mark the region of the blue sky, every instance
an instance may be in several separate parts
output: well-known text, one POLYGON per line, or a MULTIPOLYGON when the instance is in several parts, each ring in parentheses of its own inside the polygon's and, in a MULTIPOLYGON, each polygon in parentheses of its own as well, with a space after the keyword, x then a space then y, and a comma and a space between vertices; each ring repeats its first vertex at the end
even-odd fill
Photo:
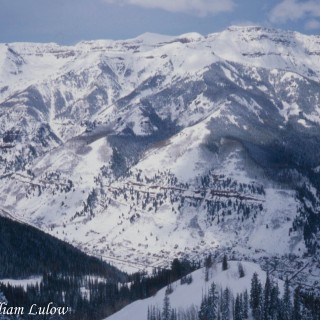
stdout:
POLYGON ((135 37, 145 32, 152 32, 171 35, 176 35, 193 31, 205 34, 220 31, 231 25, 240 25, 251 24, 293 30, 308 34, 320 34, 320 0, 0 0, 0 42, 30 41, 35 42, 56 42, 62 44, 73 44, 81 40, 100 39, 123 39, 135 37))

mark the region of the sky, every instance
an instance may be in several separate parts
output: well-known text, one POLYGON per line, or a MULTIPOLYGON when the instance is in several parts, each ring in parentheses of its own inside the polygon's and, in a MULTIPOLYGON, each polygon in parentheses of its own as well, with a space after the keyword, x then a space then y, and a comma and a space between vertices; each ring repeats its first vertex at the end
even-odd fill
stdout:
POLYGON ((83 40, 108 39, 130 39, 147 32, 171 35, 178 35, 190 32, 197 32, 205 35, 210 33, 222 31, 231 25, 257 25, 301 32, 307 34, 320 34, 320 0, 0 0, 0 42, 55 42, 61 44, 71 45, 83 40))

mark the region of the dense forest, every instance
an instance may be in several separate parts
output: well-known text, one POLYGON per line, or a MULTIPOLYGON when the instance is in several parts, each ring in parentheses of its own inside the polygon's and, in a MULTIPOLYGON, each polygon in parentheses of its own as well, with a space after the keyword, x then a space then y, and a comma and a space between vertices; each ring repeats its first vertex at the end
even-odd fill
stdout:
POLYGON ((35 275, 40 275, 46 272, 59 272, 85 275, 92 274, 104 276, 117 281, 121 281, 125 279, 125 275, 114 267, 99 259, 85 254, 71 245, 55 238, 29 225, 16 222, 4 217, 0 217, 0 278, 24 278, 35 275))

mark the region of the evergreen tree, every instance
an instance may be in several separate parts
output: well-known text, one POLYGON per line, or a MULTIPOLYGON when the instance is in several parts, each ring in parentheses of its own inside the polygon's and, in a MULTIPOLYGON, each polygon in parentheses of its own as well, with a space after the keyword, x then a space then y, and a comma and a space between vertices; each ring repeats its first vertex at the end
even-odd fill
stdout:
POLYGON ((252 310, 252 314, 255 320, 260 320, 261 314, 261 310, 262 304, 261 306, 262 296, 261 298, 262 292, 262 287, 257 273, 254 273, 252 278, 251 281, 250 300, 250 306, 252 310))
POLYGON ((217 319, 217 312, 218 300, 218 296, 216 290, 216 286, 214 282, 212 282, 209 292, 208 299, 208 320, 213 320, 217 319))
POLYGON ((240 262, 238 265, 239 278, 241 278, 245 276, 245 274, 243 266, 240 262))
POLYGON ((172 309, 171 312, 170 320, 177 320, 177 313, 175 309, 172 309))
POLYGON ((204 262, 205 268, 205 281, 207 282, 209 279, 209 273, 211 266, 212 268, 213 262, 211 252, 205 259, 205 264, 204 262))
POLYGON ((270 320, 271 318, 271 309, 270 311, 271 303, 271 294, 272 288, 269 272, 267 272, 267 275, 264 290, 263 309, 263 319, 266 320, 270 320))
POLYGON ((288 278, 286 278, 284 286, 284 292, 282 300, 282 304, 281 313, 283 320, 291 320, 292 305, 291 300, 291 296, 289 282, 288 278))
POLYGON ((165 294, 168 295, 172 293, 173 291, 172 285, 170 282, 166 288, 165 294))
POLYGON ((301 304, 300 289, 301 288, 297 287, 294 292, 293 310, 292 311, 292 320, 302 320, 301 308, 301 304))
POLYGON ((168 294, 165 294, 163 302, 162 319, 163 320, 170 320, 171 309, 170 304, 170 300, 168 294))
POLYGON ((209 280, 209 268, 205 267, 205 281, 208 282, 209 280))
POLYGON ((152 307, 148 307, 148 320, 156 320, 161 319, 160 315, 158 315, 159 310, 155 308, 157 307, 153 306, 150 306, 152 307))
POLYGON ((280 299, 280 294, 278 284, 274 284, 271 291, 270 307, 270 311, 271 319, 276 319, 280 318, 277 316, 280 315, 280 310, 281 306, 280 299))
POLYGON ((0 303, 3 302, 7 303, 8 302, 3 293, 0 291, 0 303))
POLYGON ((224 271, 228 269, 228 264, 227 257, 228 256, 224 255, 222 263, 222 270, 224 271))
POLYGON ((205 267, 207 268, 211 268, 213 264, 213 261, 211 253, 205 258, 205 267))
POLYGON ((147 320, 151 320, 151 313, 150 306, 148 306, 147 315, 147 320))
POLYGON ((237 294, 235 302, 234 311, 234 320, 243 320, 242 299, 241 295, 237 294))
POLYGON ((230 291, 227 287, 223 292, 221 299, 221 319, 224 320, 229 320, 230 318, 230 291))
POLYGON ((208 320, 208 307, 209 303, 208 301, 208 297, 205 295, 202 299, 199 312, 198 315, 199 320, 208 320))
POLYGON ((175 280, 181 278, 182 274, 182 265, 180 261, 178 260, 180 259, 175 258, 172 263, 171 267, 173 280, 175 280))
POLYGON ((248 319, 249 315, 249 299, 247 290, 245 290, 243 297, 243 319, 248 319))

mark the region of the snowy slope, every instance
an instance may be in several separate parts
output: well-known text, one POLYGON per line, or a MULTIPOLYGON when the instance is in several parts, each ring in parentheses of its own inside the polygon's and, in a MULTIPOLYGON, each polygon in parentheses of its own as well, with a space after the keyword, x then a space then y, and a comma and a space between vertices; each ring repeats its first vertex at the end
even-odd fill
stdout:
POLYGON ((270 29, 255 26, 241 27, 233 26, 220 33, 208 35, 208 42, 211 42, 215 53, 227 60, 265 68, 287 70, 318 80, 319 80, 319 69, 320 53, 319 48, 320 40, 320 36, 308 36, 295 32, 270 29))
MULTIPOLYGON (((209 272, 210 274, 209 281, 205 282, 205 272, 204 268, 196 271, 192 273, 192 278, 193 280, 191 284, 185 284, 181 285, 179 280, 172 284, 173 291, 169 296, 171 307, 180 310, 185 310, 193 305, 199 310, 199 309, 203 295, 206 294, 213 281, 217 286, 217 291, 223 290, 228 287, 234 297, 238 294, 242 293, 246 290, 250 291, 251 278, 254 273, 257 273, 259 278, 264 285, 267 274, 256 264, 248 262, 242 262, 245 272, 245 277, 239 279, 238 265, 238 261, 230 261, 228 270, 222 272, 221 263, 215 264, 209 272)), ((142 320, 147 319, 147 315, 148 307, 154 306, 162 310, 166 288, 165 288, 156 293, 156 295, 147 299, 137 301, 127 306, 118 312, 108 317, 107 319, 114 320, 130 319, 135 320, 142 320)), ((283 293, 283 281, 276 278, 272 280, 279 285, 280 292, 283 293)))

